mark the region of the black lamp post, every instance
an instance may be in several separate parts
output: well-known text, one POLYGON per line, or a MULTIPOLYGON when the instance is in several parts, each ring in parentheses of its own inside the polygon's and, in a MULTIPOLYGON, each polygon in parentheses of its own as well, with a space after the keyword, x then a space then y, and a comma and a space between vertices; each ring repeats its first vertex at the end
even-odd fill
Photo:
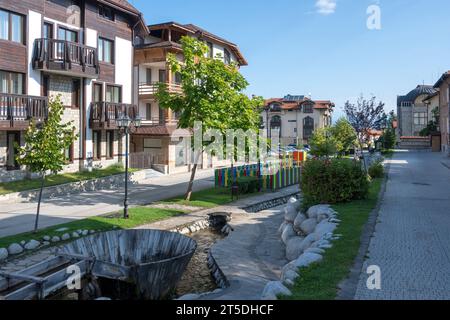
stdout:
POLYGON ((125 150, 125 185, 124 208, 124 219, 129 219, 128 208, 128 193, 129 159, 129 135, 133 127, 138 129, 141 125, 141 118, 138 116, 132 119, 125 113, 119 117, 116 121, 118 128, 124 132, 125 134, 126 145, 125 150))

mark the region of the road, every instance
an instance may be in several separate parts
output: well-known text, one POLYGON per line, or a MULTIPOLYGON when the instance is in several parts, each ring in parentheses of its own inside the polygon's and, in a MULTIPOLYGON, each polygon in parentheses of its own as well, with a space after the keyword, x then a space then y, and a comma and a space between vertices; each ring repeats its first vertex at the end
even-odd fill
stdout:
MULTIPOLYGON (((119 210, 123 207, 124 190, 109 190, 103 191, 88 192, 49 199, 44 200, 41 206, 41 213, 39 227, 43 228, 89 217, 113 212, 119 210)), ((189 173, 147 179, 138 185, 130 185, 129 194, 129 201, 130 205, 148 204, 152 202, 169 198, 181 195, 185 193, 190 176, 189 173)), ((0 237, 16 234, 33 230, 37 201, 29 201, 16 204, 0 203, 0 237)), ((194 191, 210 188, 214 186, 214 170, 205 170, 197 172, 196 179, 194 186, 194 191)))
POLYGON ((389 178, 381 204, 377 226, 369 247, 368 257, 364 264, 363 271, 360 277, 355 298, 366 300, 419 300, 450 299, 450 277, 448 273, 450 269, 450 170, 442 164, 443 158, 442 154, 427 152, 398 152, 390 162, 391 166, 389 178), (381 290, 368 290, 367 285, 367 268, 374 265, 380 267, 381 273, 381 290))

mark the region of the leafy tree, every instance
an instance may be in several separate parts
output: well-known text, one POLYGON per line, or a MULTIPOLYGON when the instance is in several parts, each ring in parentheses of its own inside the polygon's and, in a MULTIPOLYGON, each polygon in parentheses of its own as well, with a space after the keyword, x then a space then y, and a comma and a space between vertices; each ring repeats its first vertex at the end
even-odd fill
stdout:
POLYGON ((439 131, 440 113, 439 108, 437 107, 432 110, 433 118, 427 125, 427 127, 423 129, 420 133, 420 135, 426 137, 426 136, 430 136, 431 134, 439 131))
POLYGON ((341 154, 345 154, 346 153, 357 144, 357 137, 356 133, 354 129, 347 119, 341 117, 331 129, 330 128, 331 133, 338 143, 337 146, 337 152, 341 154))
MULTIPOLYGON (((222 59, 208 57, 208 48, 205 43, 191 37, 182 37, 181 42, 184 57, 184 61, 179 61, 174 54, 168 54, 168 63, 171 71, 179 73, 181 77, 182 93, 170 93, 166 84, 160 84, 156 95, 161 107, 167 109, 171 109, 179 115, 178 127, 185 129, 194 128, 195 122, 202 122, 202 130, 215 129, 225 135, 227 129, 241 129, 245 131, 251 129, 258 129, 260 122, 258 109, 263 103, 262 98, 257 97, 249 98, 242 92, 248 87, 248 82, 240 73, 236 64, 232 63, 228 65, 224 63, 222 59)), ((199 160, 204 151, 205 143, 200 153, 196 154, 191 176, 185 200, 190 200, 193 184, 199 160)))
POLYGON ((370 143, 370 136, 369 134, 370 130, 380 130, 386 122, 387 116, 384 111, 385 104, 382 102, 376 102, 376 97, 372 97, 370 100, 366 100, 362 95, 358 99, 356 105, 348 101, 346 102, 344 108, 347 118, 349 122, 355 130, 357 135, 357 139, 362 155, 364 161, 364 165, 367 173, 367 168, 363 150, 365 144, 370 143))
POLYGON ((48 114, 48 118, 42 126, 32 121, 25 135, 25 143, 23 147, 17 146, 18 150, 17 160, 19 164, 26 166, 29 171, 40 174, 41 184, 35 221, 34 232, 38 231, 40 209, 46 174, 49 173, 55 174, 62 170, 67 161, 65 155, 65 151, 75 140, 77 136, 74 133, 74 129, 73 122, 61 123, 64 109, 59 96, 50 100, 48 105, 49 109, 48 114))
POLYGON ((309 142, 311 150, 311 154, 318 157, 328 157, 336 154, 341 147, 340 143, 337 141, 336 137, 332 135, 332 131, 331 128, 321 128, 316 130, 315 130, 309 142))

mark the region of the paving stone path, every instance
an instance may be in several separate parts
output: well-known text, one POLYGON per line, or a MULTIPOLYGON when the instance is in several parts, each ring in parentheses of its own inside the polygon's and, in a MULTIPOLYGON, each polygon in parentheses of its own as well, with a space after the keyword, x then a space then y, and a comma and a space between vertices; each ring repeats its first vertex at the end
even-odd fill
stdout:
POLYGON ((394 158, 390 160, 391 166, 389 179, 379 213, 379 220, 369 247, 368 258, 365 262, 356 293, 355 299, 410 300, 423 299, 427 300, 442 299, 450 299, 450 170, 442 164, 442 155, 429 152, 402 152, 395 154, 394 158), (366 284, 368 277, 366 273, 367 267, 375 264, 381 268, 381 290, 368 290, 366 284))

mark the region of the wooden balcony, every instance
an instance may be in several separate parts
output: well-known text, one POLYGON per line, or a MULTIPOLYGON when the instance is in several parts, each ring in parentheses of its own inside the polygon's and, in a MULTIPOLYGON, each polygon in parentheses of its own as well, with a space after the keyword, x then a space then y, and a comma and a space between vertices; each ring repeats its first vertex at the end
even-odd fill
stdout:
POLYGON ((33 68, 38 70, 73 76, 77 76, 91 78, 98 78, 99 74, 99 66, 97 49, 72 42, 63 40, 40 38, 35 41, 33 56, 33 68))
POLYGON ((91 129, 97 130, 106 129, 118 129, 116 121, 117 119, 126 114, 131 118, 136 118, 138 115, 138 108, 136 105, 120 103, 104 102, 96 102, 91 105, 90 121, 90 125, 91 129))
POLYGON ((159 118, 158 116, 158 118, 144 119, 141 121, 141 125, 144 126, 159 126, 172 125, 176 125, 178 124, 178 120, 176 119, 170 119, 163 117, 159 118))
POLYGON ((39 97, 23 95, 8 94, 0 93, 0 130, 24 130, 28 128, 30 121, 41 122, 45 121, 48 116, 48 101, 46 97, 39 97))
MULTIPOLYGON (((150 83, 141 83, 139 86, 139 98, 142 99, 155 99, 155 96, 158 90, 158 89, 160 82, 154 82, 150 83)), ((166 83, 169 92, 172 93, 176 93, 180 94, 184 91, 182 91, 182 86, 179 84, 170 83, 166 83)))

